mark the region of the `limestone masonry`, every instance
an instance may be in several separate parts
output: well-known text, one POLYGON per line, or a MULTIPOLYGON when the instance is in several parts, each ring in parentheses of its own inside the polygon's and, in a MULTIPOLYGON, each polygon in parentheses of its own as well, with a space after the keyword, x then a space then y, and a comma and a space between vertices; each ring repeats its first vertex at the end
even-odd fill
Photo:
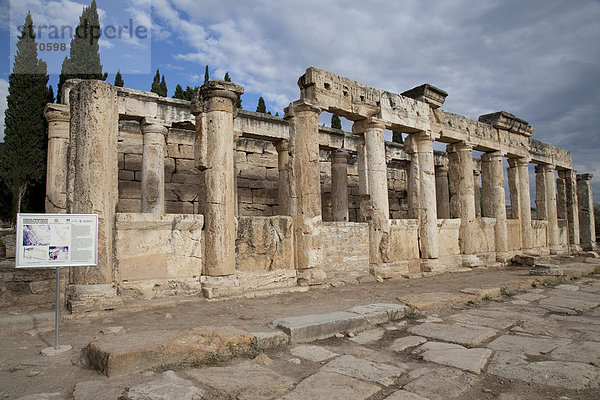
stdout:
POLYGON ((69 80, 63 87, 64 104, 47 104, 45 113, 49 127, 46 211, 53 213, 95 213, 99 215, 99 266, 70 269, 66 301, 73 313, 114 307, 129 299, 201 294, 210 298, 265 295, 282 291, 304 290, 303 285, 342 284, 373 275, 380 279, 412 277, 508 262, 516 253, 555 254, 596 249, 590 174, 575 175, 570 152, 532 139, 533 126, 505 111, 479 116, 479 122, 441 110, 447 92, 426 84, 400 94, 379 90, 311 66, 299 80, 300 99, 290 104, 283 118, 235 109, 235 101, 244 88, 226 81, 208 81, 198 90, 192 102, 160 97, 153 93, 115 87, 103 81, 69 80), (333 112, 354 122, 350 132, 318 126, 321 111, 333 112), (405 145, 383 141, 385 129, 405 133, 405 145), (536 203, 531 205, 528 165, 535 164, 536 203), (507 175, 511 207, 506 206, 504 159, 508 161, 507 175), (446 152, 433 152, 433 142, 447 143, 446 152), (483 153, 480 160, 473 157, 473 150, 483 153))

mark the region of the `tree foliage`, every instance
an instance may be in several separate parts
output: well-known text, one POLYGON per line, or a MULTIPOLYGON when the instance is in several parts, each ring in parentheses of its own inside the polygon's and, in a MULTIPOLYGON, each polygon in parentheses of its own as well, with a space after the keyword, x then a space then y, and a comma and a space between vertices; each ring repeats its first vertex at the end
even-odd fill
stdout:
POLYGON ((163 97, 167 97, 168 90, 167 87, 164 75, 163 74, 161 79, 160 86, 160 91, 159 95, 163 97))
POLYGON ((402 133, 397 131, 393 131, 392 134, 392 142, 397 143, 403 144, 404 143, 402 135, 402 133))
MULTIPOLYGON (((49 91, 46 86, 48 79, 46 63, 38 58, 32 18, 28 12, 21 34, 16 44, 17 50, 14 60, 13 69, 9 79, 9 86, 7 100, 7 108, 5 114, 5 133, 4 144, 0 153, 0 177, 5 185, 12 191, 12 218, 21 210, 21 205, 27 192, 27 188, 43 179, 45 172, 45 152, 47 136, 43 110, 50 97, 49 91)), ((27 211, 44 211, 40 209, 27 211)))
POLYGON ((173 97, 174 98, 190 101, 191 101, 193 94, 198 87, 193 88, 189 86, 188 85, 184 91, 182 87, 179 83, 176 87, 173 97))
POLYGON ((158 68, 157 67, 157 71, 153 79, 153 81, 151 87, 151 92, 158 94, 159 96, 166 97, 167 95, 167 88, 164 75, 163 74, 162 79, 158 68))
POLYGON ((207 64, 205 68, 204 83, 205 83, 209 81, 210 80, 209 73, 208 65, 207 64))
POLYGON ((77 78, 80 79, 91 79, 106 80, 107 74, 103 74, 100 60, 98 40, 100 36, 100 25, 97 10, 96 1, 93 0, 90 6, 84 8, 70 45, 69 56, 64 59, 59 80, 58 90, 59 102, 63 85, 69 79, 77 78))
POLYGON ((227 71, 224 77, 224 81, 229 82, 231 82, 231 79, 228 72, 227 71))
POLYGON ((331 128, 338 129, 342 129, 341 121, 339 117, 335 114, 332 114, 331 121, 331 128))
POLYGON ((120 70, 118 70, 114 81, 114 86, 118 87, 122 87, 124 86, 124 82, 122 76, 120 72, 120 70))
POLYGON ((257 109, 256 107, 256 112, 263 113, 267 113, 265 102, 263 98, 264 97, 259 97, 258 102, 257 109))

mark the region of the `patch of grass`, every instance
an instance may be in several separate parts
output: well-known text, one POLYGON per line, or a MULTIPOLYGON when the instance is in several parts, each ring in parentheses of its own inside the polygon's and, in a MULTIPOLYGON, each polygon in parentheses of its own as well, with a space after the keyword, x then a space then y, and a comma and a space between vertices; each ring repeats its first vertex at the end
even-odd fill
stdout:
POLYGON ((537 282, 533 282, 531 285, 531 287, 535 289, 535 288, 539 287, 538 286, 537 282))
POLYGON ((405 318, 413 320, 420 319, 422 316, 422 314, 412 308, 408 308, 405 312, 405 318))
POLYGON ((506 287, 501 287, 501 291, 500 291, 503 296, 510 297, 514 296, 516 294, 515 291, 513 291, 509 289, 506 287))
POLYGON ((473 300, 469 300, 467 303, 467 306, 473 307, 478 306, 478 303, 477 302, 473 300))
POLYGON ((491 297, 492 296, 486 295, 482 297, 482 300, 487 302, 492 301, 495 299, 491 297))

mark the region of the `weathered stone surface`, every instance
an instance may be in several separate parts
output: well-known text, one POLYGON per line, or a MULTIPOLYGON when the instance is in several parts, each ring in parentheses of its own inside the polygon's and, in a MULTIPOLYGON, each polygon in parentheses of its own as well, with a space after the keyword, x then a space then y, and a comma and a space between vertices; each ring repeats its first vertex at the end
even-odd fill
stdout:
POLYGON ((21 397, 16 400, 62 400, 66 398, 60 392, 56 392, 54 393, 38 393, 21 397))
POLYGON ((387 386, 391 385, 395 382, 396 378, 402 375, 403 371, 399 368, 391 365, 369 361, 349 355, 343 355, 327 363, 322 369, 324 371, 329 371, 359 379, 365 380, 387 386))
POLYGON ((288 345, 290 341, 289 336, 282 332, 278 331, 273 331, 271 332, 252 332, 251 334, 256 338, 257 346, 259 349, 263 350, 282 347, 288 345))
POLYGON ((407 336, 401 338, 395 339, 390 346, 390 350, 397 352, 402 352, 408 348, 417 346, 424 343, 428 340, 419 336, 407 336))
POLYGON ((582 343, 573 343, 559 347, 550 353, 550 357, 555 360, 579 362, 593 365, 600 368, 600 342, 585 341, 582 343))
POLYGON ((563 269, 556 265, 546 264, 536 264, 529 272, 530 275, 543 276, 563 276, 563 269))
POLYGON ((326 361, 334 357, 338 356, 338 354, 330 351, 322 347, 313 345, 301 345, 295 347, 290 350, 290 353, 295 356, 314 362, 319 362, 326 361))
POLYGON ((127 400, 203 400, 204 390, 197 387, 190 381, 179 377, 172 371, 165 371, 159 379, 133 386, 129 389, 124 397, 127 400))
POLYGON ((491 338, 497 334, 495 330, 489 328, 470 326, 465 326, 457 324, 450 325, 446 324, 430 323, 426 323, 409 328, 408 331, 414 334, 426 337, 469 346, 476 346, 491 338))
POLYGON ((441 368, 428 371, 424 371, 426 372, 402 387, 405 389, 431 399, 442 399, 457 398, 468 389, 474 380, 473 376, 456 369, 446 368, 441 368))
POLYGON ((367 321, 360 315, 349 312, 335 312, 327 314, 322 314, 308 315, 278 319, 272 323, 291 337, 292 342, 306 342, 330 337, 339 332, 345 332, 357 329, 367 325, 367 321))
POLYGON ((499 337, 487 345, 488 348, 495 350, 500 350, 508 352, 521 352, 528 355, 536 355, 547 354, 560 346, 564 346, 572 342, 567 339, 562 339, 526 336, 518 335, 505 335, 499 337))
POLYGON ((348 339, 358 344, 366 344, 371 343, 377 341, 382 338, 385 331, 382 329, 374 329, 368 330, 357 334, 353 337, 348 339))
POLYGON ((91 365, 105 375, 110 376, 138 370, 145 370, 159 366, 180 365, 195 363, 200 363, 211 357, 216 357, 224 359, 249 352, 254 348, 255 338, 250 334, 233 327, 203 327, 180 331, 173 330, 127 333, 120 335, 117 342, 111 336, 90 341, 87 347, 88 357, 91 365))
POLYGON ((237 269, 245 271, 263 270, 294 269, 292 217, 277 216, 275 217, 239 217, 236 243, 237 255, 237 269))
POLYGON ((548 297, 550 298, 541 299, 539 302, 540 305, 545 306, 551 306, 569 309, 579 312, 585 311, 598 306, 600 302, 582 300, 578 299, 563 297, 548 297))
POLYGON ((294 382, 291 378, 278 374, 263 366, 258 365, 251 361, 245 361, 239 364, 223 367, 212 367, 187 371, 186 373, 189 377, 198 382, 203 386, 212 388, 226 394, 230 398, 250 400, 253 399, 271 399, 277 397, 293 386, 294 382))
POLYGON ((384 398, 386 399, 383 400, 430 400, 426 398, 411 392, 404 390, 399 390, 395 392, 384 398))
POLYGON ((475 326, 493 328, 491 329, 500 330, 507 329, 514 325, 519 319, 511 313, 498 317, 490 316, 486 316, 485 313, 479 313, 475 314, 468 311, 463 311, 446 318, 461 324, 475 326))
POLYGON ((405 313, 409 308, 403 304, 393 304, 386 303, 382 304, 372 304, 353 307, 345 311, 361 315, 372 323, 383 323, 400 319, 404 317, 405 313))
POLYGON ((348 376, 342 375, 332 372, 322 370, 305 379, 296 386, 291 392, 280 398, 280 400, 295 400, 318 399, 345 400, 350 399, 363 400, 368 398, 379 391, 380 387, 374 384, 365 382, 348 376))
POLYGON ((472 349, 468 349, 462 346, 455 344, 435 342, 427 342, 414 350, 413 353, 420 355, 424 360, 452 367, 479 374, 485 365, 492 351, 488 349, 476 348, 472 349))

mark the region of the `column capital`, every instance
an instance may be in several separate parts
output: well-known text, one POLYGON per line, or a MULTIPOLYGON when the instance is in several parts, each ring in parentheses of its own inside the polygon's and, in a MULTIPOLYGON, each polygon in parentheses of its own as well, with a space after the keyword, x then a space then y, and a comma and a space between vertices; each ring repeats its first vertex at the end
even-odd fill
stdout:
POLYGON ((481 158, 482 162, 487 162, 499 159, 501 160, 505 155, 502 151, 493 151, 491 152, 487 152, 481 155, 481 158))
POLYGON ((333 164, 347 164, 349 153, 347 150, 343 149, 336 149, 331 152, 331 159, 333 164))
POLYGON ((207 82, 201 86, 192 98, 191 114, 197 115, 203 112, 216 111, 220 111, 233 112, 233 106, 238 97, 245 92, 242 86, 229 82, 216 80, 207 82), (227 102, 209 101, 209 99, 219 98, 227 100, 227 102))
POLYGON ((163 137, 167 135, 168 129, 166 126, 166 122, 151 118, 143 118, 141 124, 140 123, 142 133, 145 137, 149 134, 159 134, 163 136, 163 137))
POLYGON ((587 173, 585 174, 577 174, 576 176, 576 180, 579 181, 586 180, 584 181, 589 181, 593 178, 593 174, 587 173))
POLYGON ((458 142, 449 144, 446 149, 448 153, 452 153, 462 151, 472 151, 474 147, 474 145, 465 141, 461 141, 463 142, 458 142))
POLYGON ((274 145, 278 153, 279 152, 288 151, 289 149, 289 140, 285 139, 282 139, 275 142, 274 145))
POLYGON ((529 159, 524 157, 520 157, 522 158, 509 158, 508 160, 509 166, 513 168, 515 167, 522 166, 520 167, 527 166, 528 166, 529 162, 529 159))
POLYGON ((377 119, 373 118, 361 120, 353 122, 352 131, 355 134, 364 134, 364 132, 371 130, 385 130, 385 124, 381 121, 377 119))
POLYGON ((289 106, 284 109, 284 119, 289 119, 295 116, 299 112, 313 112, 319 114, 321 113, 321 109, 318 107, 302 100, 293 101, 289 106))
POLYGON ((56 122, 70 122, 70 109, 69 105, 62 104, 48 103, 44 108, 44 116, 49 123, 56 122))
POLYGON ((555 166, 551 164, 542 164, 538 166, 542 169, 542 171, 550 173, 555 171, 555 166))

